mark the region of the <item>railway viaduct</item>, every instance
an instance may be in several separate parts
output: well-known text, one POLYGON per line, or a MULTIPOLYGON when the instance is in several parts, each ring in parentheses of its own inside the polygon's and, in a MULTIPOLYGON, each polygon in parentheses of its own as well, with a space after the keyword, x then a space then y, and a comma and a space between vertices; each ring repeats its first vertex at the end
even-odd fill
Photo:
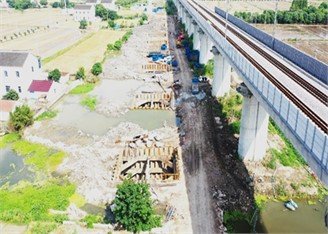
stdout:
POLYGON ((328 70, 327 65, 312 58, 236 18, 216 7, 214 11, 192 0, 174 0, 179 19, 185 24, 188 35, 193 37, 193 49, 200 51, 199 62, 204 65, 210 59, 214 57, 214 71, 212 87, 212 95, 218 97, 223 96, 229 92, 231 72, 232 68, 244 82, 237 90, 244 96, 243 101, 242 114, 238 153, 243 160, 261 160, 266 153, 267 132, 269 116, 274 120, 286 136, 325 185, 328 186, 328 95, 328 70))

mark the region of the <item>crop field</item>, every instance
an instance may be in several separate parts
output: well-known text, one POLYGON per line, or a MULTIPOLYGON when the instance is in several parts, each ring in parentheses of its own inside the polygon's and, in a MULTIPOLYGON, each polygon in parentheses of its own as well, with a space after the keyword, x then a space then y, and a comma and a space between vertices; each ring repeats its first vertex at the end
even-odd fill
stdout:
POLYGON ((80 23, 73 21, 72 16, 65 14, 59 9, 45 8, 47 9, 31 9, 23 11, 16 11, 12 9, 2 10, 0 12, 0 41, 1 39, 0 48, 2 50, 18 50, 29 51, 35 55, 40 56, 43 58, 51 55, 58 51, 71 45, 84 36, 78 28, 80 23))
POLYGON ((66 71, 71 73, 75 73, 79 67, 83 66, 88 72, 94 63, 101 61, 107 48, 107 44, 112 43, 121 38, 127 31, 118 31, 104 30, 100 30, 86 40, 80 43, 69 50, 48 63, 44 65, 44 69, 51 70, 57 68, 62 71, 66 71))
MULTIPOLYGON (((276 0, 265 0, 267 1, 260 0, 231 0, 229 1, 229 5, 227 7, 227 1, 225 0, 221 0, 217 1, 205 1, 207 6, 212 7, 216 6, 224 10, 228 9, 229 12, 233 14, 233 12, 238 11, 260 12, 262 12, 265 10, 275 10, 275 8, 276 0)), ((279 0, 278 3, 278 10, 289 10, 292 1, 283 0, 279 0)), ((319 5, 324 1, 322 0, 308 0, 308 5, 320 6, 319 5)))

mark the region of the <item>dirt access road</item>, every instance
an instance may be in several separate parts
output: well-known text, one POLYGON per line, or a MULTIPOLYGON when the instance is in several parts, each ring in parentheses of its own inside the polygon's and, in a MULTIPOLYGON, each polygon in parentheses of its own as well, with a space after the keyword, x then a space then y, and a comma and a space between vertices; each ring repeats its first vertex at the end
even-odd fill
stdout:
POLYGON ((184 49, 176 49, 175 45, 176 37, 174 34, 178 32, 176 19, 172 17, 168 17, 169 38, 170 46, 178 61, 181 71, 174 75, 174 79, 182 81, 182 88, 177 95, 177 115, 181 116, 182 122, 180 128, 186 135, 186 139, 182 148, 182 152, 188 192, 193 232, 196 233, 221 233, 225 231, 223 224, 223 211, 230 210, 242 210, 246 212, 251 210, 254 204, 253 189, 247 185, 246 180, 249 176, 244 164, 235 157, 237 146, 237 140, 229 132, 224 119, 220 129, 214 122, 213 107, 218 102, 210 96, 210 87, 208 84, 203 86, 203 90, 206 91, 206 98, 202 100, 197 99, 191 95, 191 80, 193 76, 185 56, 184 49))

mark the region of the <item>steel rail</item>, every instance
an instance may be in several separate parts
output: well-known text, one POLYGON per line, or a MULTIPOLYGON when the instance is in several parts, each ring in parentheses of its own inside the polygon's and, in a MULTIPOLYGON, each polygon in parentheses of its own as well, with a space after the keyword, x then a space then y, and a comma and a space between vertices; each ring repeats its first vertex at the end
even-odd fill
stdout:
MULTIPOLYGON (((210 21, 210 19, 197 8, 191 4, 190 4, 204 19, 210 22, 212 27, 217 31, 224 37, 226 36, 227 41, 231 44, 246 58, 269 80, 288 98, 318 126, 322 130, 328 135, 328 124, 308 107, 307 105, 298 98, 279 81, 269 72, 261 65, 250 55, 235 42, 229 37, 217 26, 210 21)), ((192 2, 198 6, 204 11, 215 19, 221 24, 225 26, 220 18, 218 20, 218 16, 192 0, 192 2)), ((250 41, 234 29, 229 26, 228 29, 243 41, 245 40, 250 41)), ((253 46, 257 48, 265 53, 261 48, 257 46, 253 43, 253 46)), ((328 98, 326 95, 326 102, 328 98)), ((267 58, 267 60, 271 60, 267 58)), ((249 43, 244 42, 247 44, 249 43)), ((277 59, 272 58, 275 60, 277 59)), ((280 64, 283 66, 285 65, 280 64)), ((315 87, 312 88, 316 89, 315 87)))

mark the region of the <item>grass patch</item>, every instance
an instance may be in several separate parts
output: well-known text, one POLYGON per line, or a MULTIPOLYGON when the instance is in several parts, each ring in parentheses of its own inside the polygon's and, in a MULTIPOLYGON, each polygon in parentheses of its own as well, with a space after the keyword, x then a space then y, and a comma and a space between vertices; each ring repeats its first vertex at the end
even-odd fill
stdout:
POLYGON ((24 156, 25 156, 24 161, 27 164, 34 165, 35 168, 39 170, 44 171, 53 172, 57 166, 61 163, 66 156, 65 152, 59 151, 53 153, 51 152, 52 150, 45 146, 41 144, 30 143, 30 142, 24 140, 20 140, 16 142, 12 145, 13 150, 19 155, 24 156))
POLYGON ((95 84, 89 83, 85 83, 77 86, 68 93, 71 94, 82 94, 87 93, 93 90, 95 86, 95 84))
POLYGON ((59 226, 58 223, 52 222, 35 222, 37 223, 30 224, 30 226, 27 232, 27 234, 44 234, 49 233, 56 229, 59 226))
POLYGON ((255 198, 255 204, 257 208, 262 209, 263 209, 263 208, 268 201, 269 200, 267 196, 265 195, 256 195, 255 198))
POLYGON ((64 49, 59 51, 53 55, 46 58, 42 60, 42 64, 44 65, 64 54, 73 48, 76 47, 93 36, 96 33, 92 33, 84 37, 74 44, 64 49))
POLYGON ((95 110, 95 108, 97 101, 96 97, 94 96, 87 95, 81 102, 81 105, 86 107, 91 110, 95 110))
POLYGON ((236 121, 240 121, 241 117, 242 103, 242 97, 241 95, 237 93, 233 93, 228 96, 225 96, 219 99, 219 103, 221 111, 220 117, 225 118, 236 121))
POLYGON ((57 116, 58 112, 58 110, 54 110, 50 111, 46 111, 44 112, 35 119, 36 121, 40 121, 53 118, 57 116))
POLYGON ((279 151, 275 149, 272 150, 273 157, 277 158, 280 162, 282 165, 287 166, 294 167, 298 167, 302 165, 307 165, 305 160, 303 158, 296 150, 289 140, 287 139, 283 133, 272 119, 270 117, 269 126, 269 132, 277 134, 281 137, 285 144, 285 147, 279 151))
POLYGON ((75 191, 75 186, 67 183, 58 183, 58 181, 51 181, 41 186, 37 186, 29 183, 22 187, 17 187, 11 190, 0 190, 1 203, 0 204, 0 220, 6 222, 21 224, 28 223, 32 221, 46 221, 61 222, 67 219, 67 215, 53 215, 49 213, 49 209, 64 210, 69 206, 69 198, 75 191))
POLYGON ((78 193, 74 193, 69 199, 70 202, 75 204, 77 207, 81 207, 85 205, 86 204, 86 200, 79 194, 78 193))
POLYGON ((270 159, 266 162, 263 163, 263 165, 267 168, 269 168, 275 170, 277 165, 276 164, 276 157, 273 155, 271 155, 270 159))
POLYGON ((236 122, 231 122, 233 123, 229 124, 229 129, 232 134, 240 134, 240 123, 241 125, 240 121, 234 121, 236 122))
POLYGON ((87 228, 93 228, 93 224, 96 223, 101 223, 103 222, 103 218, 99 215, 89 215, 91 214, 87 215, 84 219, 80 220, 83 222, 86 222, 87 226, 86 224, 87 228))
POLYGON ((10 133, 5 135, 0 138, 0 149, 5 148, 8 144, 9 143, 15 142, 16 141, 20 139, 22 137, 17 133, 10 133))

